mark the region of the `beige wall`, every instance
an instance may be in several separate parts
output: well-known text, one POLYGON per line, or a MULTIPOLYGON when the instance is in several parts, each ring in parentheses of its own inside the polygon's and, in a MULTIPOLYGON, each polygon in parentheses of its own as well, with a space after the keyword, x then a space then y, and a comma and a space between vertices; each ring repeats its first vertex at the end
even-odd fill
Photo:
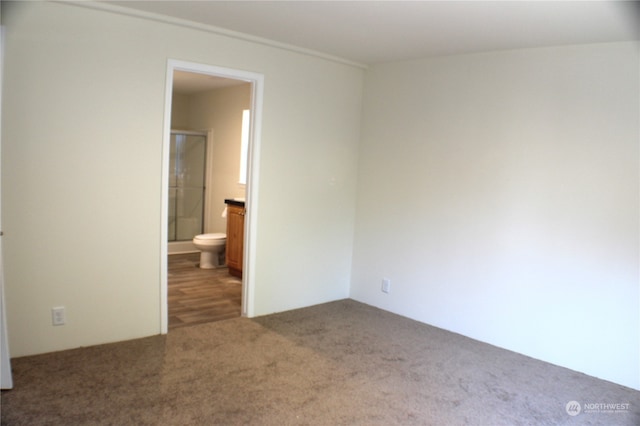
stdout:
POLYGON ((471 337, 631 387, 640 388, 639 191, 639 60, 637 43, 616 43, 477 54, 374 66, 367 72, 360 160, 357 217, 351 295, 355 299, 471 337), (391 293, 386 295, 380 291, 382 277, 391 278, 391 293))
POLYGON ((163 124, 167 60, 176 59, 260 73, 265 77, 257 222, 254 309, 258 315, 344 298, 348 295, 355 205, 356 167, 363 73, 359 68, 312 56, 173 25, 68 4, 44 2, 3 3, 2 17, 6 32, 2 142, 2 207, 8 324, 12 357, 153 335, 160 332, 160 282, 162 159, 163 124), (50 309, 55 306, 66 306, 67 326, 52 327, 50 309))

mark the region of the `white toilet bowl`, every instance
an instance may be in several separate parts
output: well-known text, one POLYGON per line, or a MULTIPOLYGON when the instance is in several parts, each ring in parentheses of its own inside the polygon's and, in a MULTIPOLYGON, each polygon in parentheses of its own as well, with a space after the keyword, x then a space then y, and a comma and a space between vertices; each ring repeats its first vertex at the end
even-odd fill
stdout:
POLYGON ((203 269, 212 269, 220 266, 223 264, 220 260, 224 252, 226 240, 226 234, 222 233, 211 233, 207 234, 196 235, 193 239, 193 243, 195 247, 201 251, 200 262, 199 267, 203 269))

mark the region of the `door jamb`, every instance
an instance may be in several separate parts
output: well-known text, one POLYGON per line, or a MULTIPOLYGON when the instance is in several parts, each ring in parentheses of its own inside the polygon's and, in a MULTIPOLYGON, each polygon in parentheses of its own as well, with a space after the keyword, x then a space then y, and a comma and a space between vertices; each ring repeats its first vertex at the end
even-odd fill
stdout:
POLYGON ((251 105, 250 128, 247 173, 245 225, 243 274, 242 285, 242 302, 241 315, 247 317, 254 317, 255 293, 255 275, 258 195, 260 144, 264 83, 264 75, 257 73, 177 60, 169 59, 167 65, 165 96, 162 160, 160 255, 160 333, 165 335, 168 331, 168 276, 167 272, 168 260, 168 184, 170 141, 173 76, 175 70, 204 74, 244 81, 251 83, 251 105))

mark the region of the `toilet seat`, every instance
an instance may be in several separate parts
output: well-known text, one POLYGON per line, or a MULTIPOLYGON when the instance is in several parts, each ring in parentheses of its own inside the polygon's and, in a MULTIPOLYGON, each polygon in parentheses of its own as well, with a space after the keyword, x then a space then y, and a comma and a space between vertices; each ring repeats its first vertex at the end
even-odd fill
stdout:
POLYGON ((209 241, 216 240, 226 239, 226 234, 222 233, 210 233, 206 234, 203 234, 195 236, 194 239, 205 241, 209 241))

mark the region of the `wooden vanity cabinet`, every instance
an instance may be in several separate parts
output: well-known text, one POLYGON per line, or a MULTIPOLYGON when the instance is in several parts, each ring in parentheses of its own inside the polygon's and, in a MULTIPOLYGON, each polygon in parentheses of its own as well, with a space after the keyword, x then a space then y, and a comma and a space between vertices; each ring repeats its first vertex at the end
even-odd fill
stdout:
POLYGON ((245 207, 240 205, 227 204, 227 228, 226 253, 226 261, 230 275, 242 278, 243 260, 244 223, 245 211, 245 207))

